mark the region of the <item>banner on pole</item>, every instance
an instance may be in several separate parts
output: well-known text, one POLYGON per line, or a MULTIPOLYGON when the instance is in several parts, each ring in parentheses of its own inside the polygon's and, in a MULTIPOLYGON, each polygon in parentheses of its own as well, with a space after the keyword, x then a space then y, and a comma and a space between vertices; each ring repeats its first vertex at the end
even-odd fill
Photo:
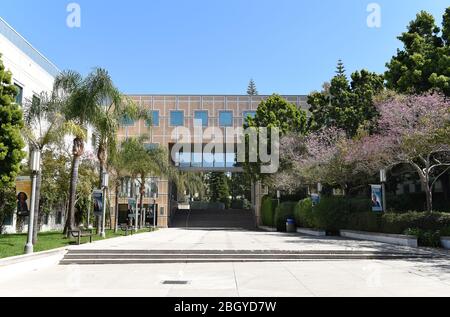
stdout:
POLYGON ((100 190, 94 190, 93 193, 94 212, 94 215, 97 216, 102 216, 103 214, 103 192, 100 190))
POLYGON ((383 192, 382 185, 371 185, 371 191, 372 211, 375 212, 382 212, 384 211, 383 204, 383 192))

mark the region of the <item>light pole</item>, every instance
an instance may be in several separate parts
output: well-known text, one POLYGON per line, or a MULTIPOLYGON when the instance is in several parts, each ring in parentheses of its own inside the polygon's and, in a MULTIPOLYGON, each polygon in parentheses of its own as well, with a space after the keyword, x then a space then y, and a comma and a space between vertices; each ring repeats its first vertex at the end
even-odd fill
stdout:
POLYGON ((138 200, 139 196, 138 195, 139 187, 140 186, 135 183, 133 184, 135 187, 135 232, 137 233, 139 229, 139 219, 138 204, 138 200))
POLYGON ((386 187, 387 177, 387 173, 386 169, 382 169, 380 172, 380 181, 382 185, 382 196, 383 212, 385 212, 387 211, 386 198, 386 187))
POLYGON ((105 172, 106 173, 103 173, 102 183, 103 191, 103 208, 102 217, 101 236, 102 238, 106 238, 106 234, 105 230, 106 224, 106 209, 107 198, 106 200, 107 191, 109 180, 109 174, 105 172))
POLYGON ((153 205, 153 230, 155 230, 156 226, 156 205, 157 193, 152 193, 153 205))
POLYGON ((25 253, 30 254, 34 252, 33 241, 34 220, 36 193, 36 182, 37 176, 41 169, 40 165, 41 157, 41 152, 37 149, 33 149, 31 153, 30 162, 30 169, 32 173, 32 187, 31 202, 29 218, 27 243, 25 247, 25 253))

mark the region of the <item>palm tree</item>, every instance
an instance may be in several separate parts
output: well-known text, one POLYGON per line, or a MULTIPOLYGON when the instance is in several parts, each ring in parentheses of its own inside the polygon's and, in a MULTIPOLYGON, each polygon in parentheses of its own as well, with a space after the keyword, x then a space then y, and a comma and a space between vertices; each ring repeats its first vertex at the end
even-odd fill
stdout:
POLYGON ((184 195, 184 193, 189 193, 190 195, 199 194, 202 198, 206 191, 206 187, 204 178, 203 174, 187 172, 181 172, 177 171, 176 177, 174 179, 175 184, 177 188, 178 195, 184 195))
MULTIPOLYGON (((143 207, 143 201, 145 194, 145 184, 148 177, 159 177, 166 176, 170 178, 173 174, 173 172, 169 163, 168 154, 166 150, 160 147, 149 149, 145 147, 145 138, 132 138, 125 140, 122 144, 122 149, 121 158, 122 162, 126 162, 126 167, 125 167, 132 179, 132 184, 137 178, 140 184, 139 193, 139 205, 142 210, 143 207)), ((143 214, 141 214, 140 225, 142 226, 144 222, 143 214)))
MULTIPOLYGON (((71 176, 68 214, 64 232, 67 234, 74 226, 74 216, 79 167, 81 158, 85 151, 86 132, 89 126, 96 128, 102 124, 107 127, 107 131, 113 131, 114 123, 111 123, 110 118, 105 118, 105 105, 112 104, 119 99, 119 94, 114 86, 110 77, 106 71, 102 69, 94 69, 84 80, 79 73, 72 71, 64 71, 56 78, 54 88, 54 94, 59 99, 62 104, 67 126, 74 136, 72 152, 73 158, 71 170, 71 176)), ((104 154, 103 148, 106 148, 108 134, 100 152, 104 154)), ((106 160, 106 154, 102 159, 102 169, 106 160)))
MULTIPOLYGON (((64 137, 64 122, 58 102, 51 96, 46 93, 42 93, 38 96, 34 96, 31 100, 27 100, 24 106, 24 120, 25 124, 22 133, 30 148, 35 149, 42 153, 64 137)), ((34 218, 33 237, 33 244, 37 243, 39 227, 40 202, 42 179, 42 172, 37 174, 36 192, 35 197, 36 214, 34 218)))

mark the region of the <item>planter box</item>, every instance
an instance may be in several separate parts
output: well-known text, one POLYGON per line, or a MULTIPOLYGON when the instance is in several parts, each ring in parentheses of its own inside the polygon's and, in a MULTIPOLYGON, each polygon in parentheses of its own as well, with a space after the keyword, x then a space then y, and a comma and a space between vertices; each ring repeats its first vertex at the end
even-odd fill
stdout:
POLYGON ((264 231, 273 232, 277 232, 277 229, 272 227, 263 226, 259 226, 259 229, 264 231))
POLYGON ((353 239, 364 240, 379 242, 396 245, 405 246, 416 248, 418 247, 418 241, 417 237, 404 235, 387 234, 356 231, 341 230, 340 233, 342 237, 351 238, 353 239))
POLYGON ((448 250, 450 250, 450 237, 441 237, 441 243, 442 247, 448 250))
POLYGON ((327 234, 325 230, 310 229, 304 228, 297 228, 297 232, 301 234, 308 235, 312 236, 321 237, 327 236, 327 234))

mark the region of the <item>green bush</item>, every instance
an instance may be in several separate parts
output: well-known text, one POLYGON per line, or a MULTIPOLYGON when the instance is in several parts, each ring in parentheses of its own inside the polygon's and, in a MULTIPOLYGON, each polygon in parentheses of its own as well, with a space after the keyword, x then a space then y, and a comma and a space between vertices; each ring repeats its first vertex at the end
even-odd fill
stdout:
POLYGON ((432 231, 436 232, 450 226, 450 214, 446 213, 442 213, 434 212, 436 213, 418 212, 409 212, 401 214, 391 213, 387 213, 383 215, 381 227, 383 233, 401 234, 407 230, 413 228, 417 228, 426 231, 432 231))
POLYGON ((296 202, 286 202, 282 203, 276 208, 275 215, 277 230, 281 232, 285 232, 286 230, 286 225, 287 219, 294 219, 294 211, 297 204, 296 202))
POLYGON ((443 228, 441 231, 441 236, 444 237, 450 237, 450 227, 445 227, 447 228, 443 228))
POLYGON ((313 203, 311 198, 306 199, 302 200, 296 205, 294 212, 295 219, 298 227, 307 228, 316 228, 316 222, 315 215, 313 209, 313 203))
POLYGON ((416 228, 412 229, 407 229, 404 233, 404 234, 409 235, 416 236, 418 239, 419 246, 432 247, 433 247, 437 248, 441 246, 441 242, 440 240, 441 236, 441 232, 439 231, 429 231, 416 228))
POLYGON ((380 232, 382 214, 378 213, 370 212, 363 212, 361 213, 352 213, 349 215, 347 224, 345 229, 352 230, 372 232, 380 232))
POLYGON ((275 214, 275 210, 278 204, 277 200, 273 200, 270 196, 264 196, 262 200, 261 211, 262 222, 264 226, 268 226, 273 227, 274 225, 275 214))
POLYGON ((331 232, 335 233, 339 231, 340 229, 345 228, 349 218, 350 213, 351 213, 349 201, 346 197, 322 197, 319 204, 314 209, 317 228, 324 229, 331 232))

